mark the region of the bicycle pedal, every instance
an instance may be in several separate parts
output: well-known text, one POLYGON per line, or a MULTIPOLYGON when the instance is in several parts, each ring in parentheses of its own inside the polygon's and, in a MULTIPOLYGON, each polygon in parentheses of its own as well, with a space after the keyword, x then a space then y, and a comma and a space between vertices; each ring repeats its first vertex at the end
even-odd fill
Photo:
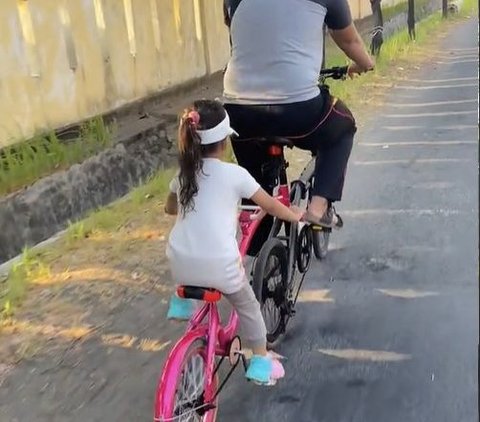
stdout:
POLYGON ((314 224, 310 224, 311 228, 313 231, 326 232, 331 232, 332 230, 332 228, 325 227, 318 225, 314 224))

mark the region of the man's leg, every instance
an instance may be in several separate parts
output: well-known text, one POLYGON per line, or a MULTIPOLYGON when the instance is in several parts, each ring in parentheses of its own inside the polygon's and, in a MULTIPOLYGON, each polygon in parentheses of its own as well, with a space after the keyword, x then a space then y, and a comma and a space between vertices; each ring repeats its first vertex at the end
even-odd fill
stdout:
POLYGON ((341 201, 347 165, 353 144, 353 138, 356 131, 354 117, 344 103, 338 100, 324 123, 316 132, 304 140, 299 140, 295 143, 300 147, 304 147, 317 152, 315 171, 315 181, 312 200, 309 206, 307 218, 313 222, 325 223, 329 225, 334 224, 334 216, 330 206, 332 202, 341 201))
POLYGON ((315 181, 313 189, 313 197, 310 205, 309 210, 313 215, 319 218, 327 211, 329 204, 341 200, 348 161, 353 144, 354 132, 350 131, 343 134, 330 148, 322 149, 317 155, 315 170, 315 181))

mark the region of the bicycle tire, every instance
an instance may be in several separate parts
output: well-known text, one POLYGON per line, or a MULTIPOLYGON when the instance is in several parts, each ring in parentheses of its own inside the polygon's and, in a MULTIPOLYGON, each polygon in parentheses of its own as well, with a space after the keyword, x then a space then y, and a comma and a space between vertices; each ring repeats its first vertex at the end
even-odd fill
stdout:
MULTIPOLYGON (((331 229, 325 228, 318 226, 312 226, 312 237, 313 251, 316 259, 321 260, 325 259, 327 255, 331 231, 331 229)), ((315 177, 313 172, 309 179, 310 186, 313 186, 315 182, 315 177)), ((312 191, 310 188, 309 195, 309 203, 312 198, 312 191)))
MULTIPOLYGON (((213 404, 215 407, 201 415, 193 409, 203 406, 202 402, 206 384, 205 375, 206 358, 207 354, 205 338, 201 337, 191 338, 186 349, 178 350, 177 353, 183 353, 182 362, 175 375, 175 386, 174 393, 166 397, 165 395, 155 402, 154 421, 174 421, 197 422, 215 422, 216 420, 218 405, 218 397, 213 404), (180 401, 179 397, 182 397, 180 393, 187 394, 184 390, 183 392, 179 389, 189 390, 191 384, 185 385, 185 378, 190 375, 194 366, 198 367, 201 361, 201 366, 197 375, 203 374, 201 385, 195 400, 188 401, 181 406, 177 403, 180 401), (168 401, 171 405, 172 412, 169 414, 162 414, 162 409, 161 400, 168 401), (192 364, 194 357, 196 363, 192 364)), ((215 372, 212 386, 216 390, 218 386, 218 374, 215 372)), ((165 382, 163 376, 160 382, 165 382)), ((170 355, 169 359, 174 358, 170 355)))
POLYGON ((328 251, 331 229, 327 229, 320 227, 316 226, 312 226, 312 239, 314 255, 318 260, 322 260, 326 258, 328 251))
POLYGON ((257 258, 255 265, 252 286, 256 297, 260 304, 267 329, 267 342, 269 347, 273 347, 285 330, 285 306, 288 282, 288 263, 287 250, 284 244, 278 238, 270 238, 263 246, 257 258), (265 313, 266 301, 270 298, 277 310, 273 323, 265 313), (279 270, 277 277, 274 283, 270 283, 270 276, 277 274, 277 266, 279 270), (269 269, 269 263, 273 259, 277 264, 273 269, 269 269))

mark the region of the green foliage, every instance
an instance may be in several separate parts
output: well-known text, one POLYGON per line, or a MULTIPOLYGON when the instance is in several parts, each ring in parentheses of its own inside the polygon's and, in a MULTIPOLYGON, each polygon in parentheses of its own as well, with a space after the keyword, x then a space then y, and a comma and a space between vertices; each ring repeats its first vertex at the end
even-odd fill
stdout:
MULTIPOLYGON (((433 31, 439 27, 443 21, 441 16, 441 12, 437 12, 417 24, 416 29, 416 40, 411 40, 408 34, 407 28, 400 30, 384 41, 379 57, 376 60, 376 70, 372 73, 363 75, 352 80, 342 81, 329 80, 328 84, 335 95, 348 103, 358 101, 358 96, 365 84, 371 82, 375 76, 382 75, 388 76, 391 71, 392 64, 399 59, 405 58, 416 48, 431 38, 433 31)), ((342 66, 348 63, 344 54, 338 51, 327 57, 326 67, 337 66, 342 66)))
POLYGON ((19 303, 24 295, 29 282, 40 277, 47 277, 51 274, 49 267, 43 263, 38 255, 34 253, 31 249, 25 248, 19 261, 12 266, 7 277, 4 281, 0 281, 0 316, 5 317, 11 316, 15 305, 19 303))
POLYGON ((8 194, 34 182, 39 179, 60 169, 67 168, 73 164, 80 162, 110 146, 112 142, 112 131, 105 124, 101 117, 96 117, 86 122, 81 126, 78 134, 74 139, 61 142, 54 132, 37 136, 30 140, 4 149, 0 153, 0 195, 8 194))

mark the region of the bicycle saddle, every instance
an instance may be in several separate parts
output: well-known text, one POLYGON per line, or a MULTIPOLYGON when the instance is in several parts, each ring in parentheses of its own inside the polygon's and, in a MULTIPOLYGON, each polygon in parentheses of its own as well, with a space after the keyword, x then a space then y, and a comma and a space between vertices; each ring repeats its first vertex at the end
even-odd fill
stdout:
POLYGON ((289 139, 284 137, 260 137, 256 138, 242 139, 237 139, 237 141, 244 142, 252 141, 256 141, 270 145, 275 146, 292 148, 294 146, 293 142, 289 139))
POLYGON ((284 137, 269 137, 267 138, 261 138, 260 141, 271 145, 283 147, 288 147, 290 148, 294 146, 293 142, 289 139, 284 137))
POLYGON ((222 295, 220 291, 210 288, 206 288, 195 286, 179 286, 177 289, 177 294, 180 298, 189 299, 200 300, 211 303, 217 302, 221 299, 222 295))

